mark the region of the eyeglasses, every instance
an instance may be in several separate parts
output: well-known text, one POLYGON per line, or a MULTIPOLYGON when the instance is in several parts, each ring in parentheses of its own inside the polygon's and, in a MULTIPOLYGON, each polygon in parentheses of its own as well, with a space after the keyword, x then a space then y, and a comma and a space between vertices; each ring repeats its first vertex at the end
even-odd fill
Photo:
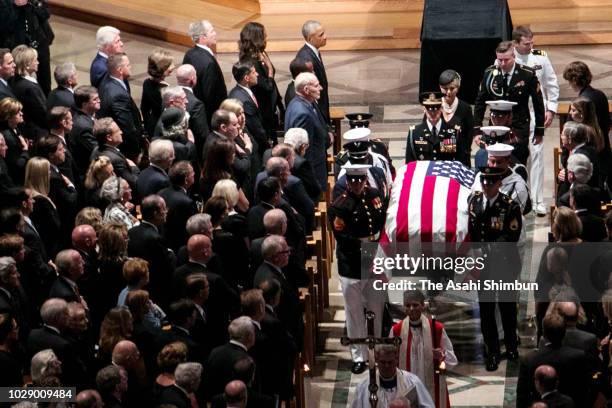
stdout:
POLYGON ((281 251, 278 252, 279 255, 290 254, 292 252, 292 248, 289 247, 288 249, 281 251))

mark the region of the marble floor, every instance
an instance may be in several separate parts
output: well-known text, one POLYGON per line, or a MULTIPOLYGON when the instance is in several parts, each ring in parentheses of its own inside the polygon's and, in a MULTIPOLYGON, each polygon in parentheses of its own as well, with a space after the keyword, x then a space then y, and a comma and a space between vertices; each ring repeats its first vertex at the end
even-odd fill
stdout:
MULTIPOLYGON (((401 165, 404 156, 406 131, 409 125, 419 120, 423 112, 417 104, 419 57, 419 50, 328 52, 322 51, 329 80, 329 92, 332 105, 344 107, 347 112, 369 112, 374 114, 371 128, 377 137, 387 140, 396 166, 401 165)), ((448 379, 452 405, 458 407, 513 407, 518 368, 516 363, 508 364, 504 361, 497 372, 487 373, 482 366, 481 339, 478 319, 472 311, 468 303, 442 313, 439 318, 445 322, 461 363, 449 372, 448 379)), ((351 401, 354 385, 366 376, 350 374, 349 352, 338 342, 344 331, 344 312, 336 272, 330 287, 330 307, 327 320, 320 329, 324 352, 317 357, 317 363, 307 379, 307 391, 308 407, 344 407, 351 401)), ((56 33, 56 40, 52 47, 52 66, 69 60, 76 63, 81 83, 89 83, 89 65, 95 53, 95 26, 53 16, 52 25, 56 33)), ((612 46, 577 46, 551 46, 546 49, 558 75, 567 63, 574 60, 582 60, 589 64, 594 76, 592 85, 612 95, 612 46)), ((162 47, 171 51, 177 62, 181 61, 186 48, 126 33, 122 37, 133 67, 132 94, 138 102, 145 77, 147 57, 155 47, 162 47)), ((549 229, 548 217, 537 218, 530 214, 527 219, 528 242, 546 242, 549 229)), ((276 67, 278 87, 283 94, 290 77, 287 65, 295 54, 285 52, 271 53, 271 58, 276 67)), ((558 144, 558 123, 555 119, 545 136, 546 169, 552 170, 552 148, 558 144)), ((219 60, 229 87, 234 86, 231 80, 231 66, 237 59, 237 54, 219 54, 219 60)), ((570 100, 575 96, 565 81, 560 79, 561 100, 570 100)), ((547 199, 552 200, 552 171, 546 170, 544 183, 547 199)), ((522 346, 529 345, 531 333, 529 321, 524 320, 522 346)), ((533 314, 532 305, 525 301, 521 308, 521 320, 533 314)), ((533 278, 536 269, 532 266, 523 269, 523 279, 533 278)), ((538 254, 534 253, 532 259, 538 259, 538 254)))

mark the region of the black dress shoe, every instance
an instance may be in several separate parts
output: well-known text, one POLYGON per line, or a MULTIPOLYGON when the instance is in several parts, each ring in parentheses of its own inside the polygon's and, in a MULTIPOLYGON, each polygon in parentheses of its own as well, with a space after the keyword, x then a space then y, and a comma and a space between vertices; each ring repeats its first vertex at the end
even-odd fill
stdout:
POLYGON ((364 372, 367 368, 367 364, 364 362, 354 362, 352 368, 351 367, 351 372, 354 374, 360 374, 364 372))
POLYGON ((499 363, 499 355, 497 354, 492 354, 486 357, 486 370, 489 371, 495 371, 498 369, 499 363))
POLYGON ((516 350, 509 350, 504 353, 504 357, 508 360, 510 361, 514 361, 518 360, 519 356, 518 350, 514 349, 516 350))

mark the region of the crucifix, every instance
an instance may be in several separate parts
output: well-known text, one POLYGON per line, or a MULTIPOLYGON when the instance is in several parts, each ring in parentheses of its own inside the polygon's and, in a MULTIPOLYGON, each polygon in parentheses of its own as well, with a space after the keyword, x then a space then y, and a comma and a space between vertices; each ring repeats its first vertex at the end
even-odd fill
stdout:
POLYGON ((366 311, 367 331, 367 337, 363 338, 350 338, 344 335, 341 339, 341 344, 344 346, 348 346, 354 344, 363 344, 367 345, 368 349, 369 384, 368 389, 370 393, 369 401, 372 408, 376 408, 378 401, 378 386, 376 380, 375 345, 380 344, 394 344, 397 348, 401 343, 401 338, 397 337, 391 338, 376 338, 374 334, 374 320, 375 314, 371 311, 366 311))

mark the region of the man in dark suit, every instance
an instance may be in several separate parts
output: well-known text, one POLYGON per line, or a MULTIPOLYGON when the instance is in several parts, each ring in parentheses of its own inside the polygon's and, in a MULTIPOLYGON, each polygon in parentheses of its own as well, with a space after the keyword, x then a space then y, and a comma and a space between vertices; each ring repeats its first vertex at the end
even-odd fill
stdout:
POLYGON ((90 158, 93 151, 98 144, 93 134, 93 129, 95 116, 100 108, 100 99, 96 88, 89 86, 80 86, 75 89, 74 96, 73 124, 68 141, 69 149, 73 154, 78 171, 79 176, 84 178, 90 163, 90 158))
POLYGON ((304 330, 299 299, 299 295, 297 287, 293 284, 283 272, 281 269, 288 265, 290 249, 284 237, 276 235, 271 235, 265 239, 262 245, 262 254, 264 261, 258 269, 254 279, 254 287, 258 287, 261 282, 272 278, 276 279, 281 283, 282 293, 280 303, 277 310, 279 318, 287 328, 297 342, 299 347, 301 347, 304 330))
POLYGON ((149 195, 158 193, 161 190, 172 185, 167 172, 175 158, 173 145, 170 140, 157 139, 152 141, 149 147, 149 155, 150 165, 139 174, 136 184, 139 197, 145 197, 149 195))
POLYGON ((73 118, 70 108, 63 106, 57 106, 50 109, 49 116, 49 120, 50 134, 58 137, 63 145, 65 153, 65 158, 63 162, 58 165, 58 167, 62 173, 68 177, 77 187, 81 185, 81 179, 79 176, 79 170, 73 155, 67 143, 66 139, 73 127, 73 118))
POLYGON ((196 45, 186 53, 182 63, 191 65, 195 68, 197 75, 197 82, 194 92, 195 96, 205 104, 209 128, 210 127, 212 115, 219 107, 223 100, 227 99, 227 90, 221 69, 218 63, 213 50, 216 46, 217 40, 217 33, 212 25, 209 21, 203 20, 190 24, 188 34, 196 45))
POLYGON ((125 156, 119 148, 123 141, 123 133, 119 127, 112 118, 101 118, 95 122, 93 129, 93 134, 96 139, 98 146, 93 149, 90 160, 96 159, 102 155, 107 156, 110 160, 113 166, 114 171, 116 175, 126 180, 132 189, 137 191, 137 187, 136 183, 139 173, 139 169, 133 161, 125 156))
POLYGON ((49 294, 49 298, 59 298, 63 299, 67 302, 79 302, 87 309, 87 304, 80 294, 80 291, 77 282, 84 273, 84 262, 78 251, 71 249, 67 249, 59 252, 55 259, 55 264, 57 268, 58 276, 51 288, 49 294))
POLYGON ((129 237, 128 254, 132 257, 141 257, 149 262, 150 274, 150 290, 152 297, 162 307, 169 305, 170 295, 169 289, 171 282, 175 264, 175 255, 167 246, 161 235, 160 230, 166 221, 167 209, 164 199, 157 195, 151 195, 144 198, 141 204, 142 221, 138 226, 131 228, 128 232, 129 237))
POLYGON ((228 328, 230 339, 229 343, 215 348, 211 353, 205 364, 203 383, 205 400, 211 400, 212 397, 223 392, 226 384, 235 379, 234 366, 237 361, 248 356, 248 350, 255 344, 255 332, 250 318, 243 316, 232 321, 228 328))
POLYGON ((591 187, 585 184, 577 184, 576 182, 570 190, 570 206, 578 216, 582 224, 582 230, 580 237, 583 241, 590 242, 600 242, 607 238, 607 230, 603 218, 591 212, 598 208, 594 203, 600 202, 595 194, 595 197, 591 187))
POLYGON ((558 391, 571 397, 575 404, 580 407, 589 406, 587 393, 590 386, 591 375, 594 368, 590 366, 588 358, 583 351, 562 345, 565 334, 565 324, 562 317, 556 314, 550 314, 543 318, 543 333, 547 343, 543 347, 528 354, 525 358, 521 359, 517 387, 517 408, 527 408, 533 401, 537 400, 538 396, 534 381, 536 369, 542 365, 549 365, 554 368, 559 377, 558 391))
POLYGON ((534 375, 535 387, 540 396, 541 400, 546 403, 548 408, 574 408, 575 405, 572 399, 568 396, 561 393, 557 390, 558 380, 555 369, 549 365, 540 365, 536 370, 534 375))
POLYGON ((176 71, 177 85, 181 86, 184 90, 187 98, 187 104, 186 109, 189 114, 189 128, 193 133, 198 154, 200 155, 209 132, 207 111, 203 102, 195 96, 193 89, 197 84, 197 74, 195 68, 189 64, 185 64, 178 67, 176 71))
POLYGON ((207 138, 202 151, 202 161, 205 162, 207 158, 208 150, 215 141, 224 140, 222 141, 228 140, 234 143, 235 140, 238 136, 239 129, 238 126, 238 119, 234 113, 223 109, 219 109, 213 113, 212 118, 211 127, 212 131, 207 138))
POLYGON ((593 358, 597 359, 599 354, 597 336, 594 334, 578 328, 577 327, 579 316, 579 304, 574 302, 556 302, 556 311, 563 317, 566 325, 566 333, 562 345, 582 350, 593 358))
POLYGON ((325 191, 327 186, 327 161, 326 150, 330 146, 334 136, 330 133, 325 119, 316 103, 319 99, 321 95, 321 86, 316 76, 311 73, 302 73, 295 79, 296 96, 288 106, 285 115, 285 131, 291 128, 296 127, 305 129, 308 133, 309 143, 309 147, 304 157, 311 162, 317 181, 325 191))
MULTIPOLYGON (((234 365, 234 369, 235 379, 226 385, 224 393, 213 396, 211 408, 221 408, 241 406, 264 408, 275 408, 278 404, 277 397, 263 394, 253 388, 253 380, 255 375, 256 365, 255 361, 248 356, 237 361, 234 365)), ((268 360, 266 364, 271 363, 268 360)))
POLYGON ((291 171, 292 174, 300 179, 313 203, 318 203, 320 198, 322 189, 314 175, 313 169, 311 164, 304 156, 308 148, 308 134, 304 129, 298 128, 292 128, 285 131, 284 143, 291 145, 294 149, 296 153, 291 171))
POLYGON ((16 98, 8 82, 15 74, 15 62, 10 50, 6 48, 0 48, 0 101, 6 97, 16 98))
POLYGON ((98 51, 92 62, 90 69, 90 84, 93 86, 98 88, 107 73, 107 63, 108 57, 115 54, 124 52, 123 47, 123 43, 120 36, 120 31, 114 27, 110 26, 103 26, 98 29, 96 35, 96 43, 98 51))
POLYGON ((172 185, 162 190, 158 193, 165 201, 168 209, 168 213, 164 231, 164 237, 172 249, 176 250, 187 242, 187 234, 185 228, 187 220, 193 215, 197 213, 196 203, 187 193, 194 183, 195 174, 192 165, 187 161, 181 161, 174 164, 169 172, 169 178, 172 185))
POLYGON ((96 249, 97 243, 97 235, 95 230, 91 225, 83 224, 75 227, 72 233, 71 239, 73 248, 79 253, 83 261, 83 274, 75 281, 78 286, 81 295, 92 303, 96 303, 94 300, 99 291, 97 285, 100 278, 98 257, 96 249))
POLYGON ((101 369, 96 375, 96 387, 99 391, 103 401, 105 408, 122 408, 123 396, 128 390, 128 376, 126 370, 116 365, 110 365, 101 369))
POLYGON ((156 403, 160 405, 165 404, 171 405, 177 408, 192 408, 192 403, 189 394, 197 391, 199 387, 202 371, 202 364, 195 362, 180 363, 174 371, 175 384, 164 388, 159 397, 156 403))
POLYGON ((185 291, 188 277, 197 273, 202 273, 207 277, 209 288, 209 293, 208 297, 202 306, 205 313, 209 339, 208 343, 215 347, 227 342, 227 329, 229 320, 240 313, 240 298, 223 277, 209 270, 206 266, 212 255, 212 244, 209 237, 199 234, 195 234, 189 238, 187 248, 189 255, 189 261, 177 269, 174 275, 174 291, 176 296, 183 296, 185 291))
POLYGON ((68 327, 68 306, 66 301, 62 299, 53 298, 47 300, 42 306, 40 312, 43 323, 43 327, 31 331, 27 341, 27 348, 30 358, 39 351, 51 348, 62 363, 62 384, 66 386, 76 386, 78 390, 82 389, 88 385, 89 379, 86 368, 83 363, 78 354, 74 352, 74 345, 65 337, 63 333, 68 327))
POLYGON ((131 76, 131 67, 130 62, 126 54, 122 53, 118 53, 108 57, 108 75, 104 78, 99 87, 99 93, 101 101, 101 107, 99 113, 99 117, 112 117, 120 128, 123 134, 123 141, 121 148, 125 155, 132 160, 136 160, 140 152, 143 135, 143 129, 140 111, 131 96, 129 89, 124 82, 131 76))
POLYGON ((230 92, 229 97, 237 99, 242 102, 246 119, 246 126, 249 134, 254 138, 258 145, 260 154, 267 148, 272 145, 272 143, 276 138, 267 134, 263 122, 263 117, 259 108, 258 102, 254 94, 250 88, 258 84, 258 74, 252 62, 247 60, 246 62, 237 62, 232 68, 232 73, 237 84, 230 92))
POLYGON ((297 76, 298 75, 303 72, 314 72, 313 62, 309 60, 306 60, 300 57, 295 57, 290 63, 289 67, 292 78, 292 81, 288 85, 285 94, 284 102, 287 106, 295 96, 295 86, 294 81, 297 76))
POLYGON ((58 87, 52 90, 47 98, 47 110, 49 111, 56 106, 61 106, 73 109, 75 105, 74 94, 74 89, 77 85, 77 71, 74 63, 70 62, 66 62, 56 66, 54 73, 54 77, 58 87))
POLYGON ((320 98, 318 101, 318 105, 326 123, 330 123, 328 84, 327 78, 321 55, 319 49, 325 46, 327 39, 325 31, 320 22, 312 20, 307 20, 302 27, 302 34, 306 42, 302 48, 298 52, 296 56, 312 63, 315 74, 322 88, 320 98))
POLYGON ((156 350, 160 351, 168 344, 177 341, 183 342, 188 348, 188 360, 193 361, 202 361, 203 357, 200 345, 195 339, 191 332, 197 319, 197 310, 193 301, 188 299, 181 299, 174 302, 167 308, 168 314, 169 325, 165 325, 155 340, 156 350))
MULTIPOLYGON (((8 256, 2 256, 0 259, 0 313, 9 313, 15 319, 19 326, 19 338, 27 338, 30 330, 31 318, 30 320, 29 305, 28 300, 20 281, 20 274, 17 268, 15 259, 8 256)), ((4 239, 11 239, 5 236, 4 239)))

